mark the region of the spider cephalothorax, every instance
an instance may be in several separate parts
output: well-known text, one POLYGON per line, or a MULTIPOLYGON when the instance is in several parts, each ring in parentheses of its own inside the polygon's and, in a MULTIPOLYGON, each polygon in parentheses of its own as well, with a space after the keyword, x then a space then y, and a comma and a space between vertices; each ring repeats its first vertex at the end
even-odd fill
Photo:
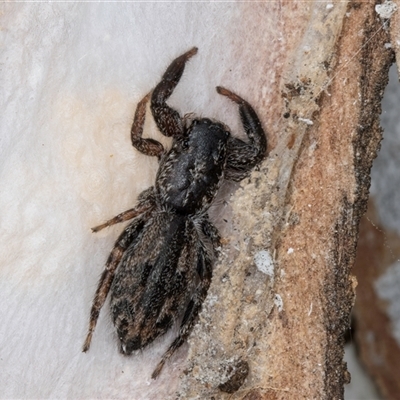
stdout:
POLYGON ((181 78, 187 60, 197 53, 197 48, 193 48, 173 61, 154 90, 143 98, 137 106, 131 132, 132 145, 146 155, 158 157, 160 163, 155 185, 140 194, 135 208, 126 211, 103 224, 93 228, 94 232, 119 222, 132 220, 119 237, 108 259, 97 289, 91 311, 89 329, 83 349, 88 351, 99 313, 109 291, 111 295, 111 315, 119 337, 121 352, 127 355, 150 344, 154 339, 163 334, 176 322, 181 320, 179 334, 164 355, 151 377, 157 378, 165 362, 188 337, 200 311, 211 281, 213 265, 217 257, 220 240, 217 230, 209 220, 207 212, 223 180, 241 181, 265 158, 267 145, 266 138, 257 115, 247 102, 227 89, 217 86, 217 91, 238 104, 242 123, 250 143, 232 137, 226 125, 205 118, 192 120, 187 128, 185 118, 181 118, 177 111, 169 107, 166 102, 181 78), (151 96, 151 112, 159 129, 164 135, 173 137, 172 148, 167 152, 162 144, 152 139, 142 137, 146 105, 151 96))

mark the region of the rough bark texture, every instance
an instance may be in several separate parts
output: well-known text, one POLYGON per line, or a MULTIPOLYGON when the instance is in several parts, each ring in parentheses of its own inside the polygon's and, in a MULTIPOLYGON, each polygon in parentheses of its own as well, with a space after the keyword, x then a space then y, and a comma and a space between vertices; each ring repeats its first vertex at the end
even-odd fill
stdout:
MULTIPOLYGON (((359 352, 364 365, 386 399, 399 399, 400 383, 399 378, 400 362, 399 316, 398 307, 399 301, 398 278, 400 250, 398 225, 395 224, 396 218, 388 224, 387 217, 381 219, 382 212, 386 207, 385 198, 383 194, 370 199, 366 216, 362 219, 360 227, 360 236, 355 267, 354 269, 359 285, 357 289, 357 298, 354 311, 355 323, 355 337, 359 352)), ((386 179, 386 186, 398 184, 390 180, 390 175, 394 171, 389 171, 388 165, 398 166, 398 141, 395 129, 389 142, 392 148, 383 152, 379 157, 387 157, 380 163, 379 170, 375 175, 375 179, 386 179)), ((396 55, 396 59, 399 60, 400 17, 398 13, 399 1, 388 5, 395 11, 393 4, 397 4, 397 9, 390 21, 390 37, 387 41, 394 50, 396 55)), ((392 188, 392 195, 388 203, 395 202, 397 188, 392 188)), ((394 209, 384 210, 386 216, 394 209)), ((382 184, 377 185, 381 188, 382 184)))
POLYGON ((291 57, 282 83, 283 117, 276 145, 266 163, 233 198, 235 240, 229 237, 230 247, 217 269, 204 312, 192 338, 187 374, 181 379, 179 398, 289 399, 310 398, 333 399, 343 398, 344 384, 350 379, 343 360, 344 335, 350 324, 350 312, 354 302, 356 281, 351 272, 355 257, 359 221, 366 208, 370 179, 370 169, 381 139, 379 123, 380 104, 393 54, 383 45, 390 40, 382 21, 376 16, 373 3, 336 3, 331 11, 316 2, 308 8, 308 24, 291 57), (238 390, 228 394, 218 390, 218 385, 242 378, 235 367, 242 361, 249 363, 249 373, 244 385, 238 390), (257 263, 257 255, 265 250, 274 256, 274 272, 266 277, 257 263))

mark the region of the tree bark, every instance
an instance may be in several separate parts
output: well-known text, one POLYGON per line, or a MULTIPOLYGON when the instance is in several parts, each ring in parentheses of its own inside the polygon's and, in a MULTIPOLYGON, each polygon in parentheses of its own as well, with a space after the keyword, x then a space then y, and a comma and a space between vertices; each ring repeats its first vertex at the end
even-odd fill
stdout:
MULTIPOLYGON (((369 200, 367 213, 363 218, 360 225, 360 236, 355 267, 355 272, 359 283, 354 311, 355 329, 355 336, 360 356, 365 368, 374 380, 385 399, 398 399, 400 391, 399 371, 400 367, 400 317, 398 305, 400 301, 399 276, 400 266, 400 254, 399 203, 399 187, 397 178, 399 169, 398 152, 400 139, 397 128, 398 120, 395 116, 398 112, 398 94, 397 99, 389 92, 391 104, 387 104, 388 118, 390 122, 379 158, 374 166, 373 178, 375 187, 369 200)), ((396 11, 390 21, 390 41, 385 45, 392 47, 398 60, 399 50, 400 24, 399 15, 396 11)), ((384 4, 389 10, 393 10, 400 5, 398 1, 384 4)), ((398 85, 398 81, 391 86, 394 92, 394 85, 398 85)))
POLYGON ((354 301, 357 282, 351 271, 355 258, 360 218, 365 213, 370 182, 370 168, 380 146, 381 132, 379 122, 380 104, 388 77, 388 69, 393 60, 393 52, 384 45, 390 41, 387 21, 378 18, 373 3, 332 3, 332 6, 310 2, 305 19, 296 18, 296 10, 292 10, 290 21, 294 26, 286 26, 286 33, 295 28, 300 34, 295 48, 291 49, 281 73, 281 89, 275 100, 281 116, 268 160, 236 193, 232 201, 234 220, 234 238, 226 233, 230 245, 216 271, 201 321, 191 339, 188 373, 180 381, 179 398, 274 399, 304 398, 343 399, 344 385, 351 379, 343 361, 344 335, 350 325, 350 314, 354 301), (227 381, 232 384, 241 379, 243 361, 249 364, 249 373, 245 384, 233 393, 226 394, 215 388, 227 381), (263 254, 272 258, 273 273, 259 265, 259 257, 263 254))

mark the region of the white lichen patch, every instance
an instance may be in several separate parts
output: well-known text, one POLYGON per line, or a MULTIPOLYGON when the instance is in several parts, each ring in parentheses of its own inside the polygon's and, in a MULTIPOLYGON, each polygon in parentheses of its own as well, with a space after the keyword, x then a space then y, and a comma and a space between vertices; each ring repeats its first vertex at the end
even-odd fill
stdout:
POLYGON ((254 261, 256 265, 258 270, 267 275, 273 277, 274 275, 274 266, 272 258, 269 252, 265 250, 262 250, 257 252, 254 256, 254 261))
POLYGON ((313 121, 311 119, 299 117, 298 120, 305 123, 305 124, 309 125, 313 125, 313 121))
POLYGON ((275 294, 274 299, 274 303, 280 313, 283 309, 283 302, 282 298, 279 294, 275 294))
POLYGON ((397 11, 397 6, 394 2, 390 1, 385 1, 384 3, 376 5, 375 10, 378 14, 381 19, 390 19, 394 12, 397 11))

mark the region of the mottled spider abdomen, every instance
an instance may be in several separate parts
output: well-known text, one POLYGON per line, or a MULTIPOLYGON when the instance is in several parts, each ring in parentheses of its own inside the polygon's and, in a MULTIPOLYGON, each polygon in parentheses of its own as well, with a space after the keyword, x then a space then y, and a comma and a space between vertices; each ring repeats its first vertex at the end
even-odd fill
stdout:
POLYGON ((196 264, 196 253, 192 251, 190 247, 196 244, 195 235, 195 229, 192 222, 183 217, 172 216, 168 213, 161 212, 154 216, 151 224, 145 225, 140 235, 140 240, 133 243, 125 252, 111 287, 111 313, 121 344, 121 350, 124 354, 128 354, 145 346, 164 333, 171 327, 187 303, 190 292, 194 290, 195 275, 197 271, 189 266, 196 264), (186 234, 188 241, 181 240, 186 234))
POLYGON ((239 181, 250 174, 251 170, 260 163, 266 154, 267 144, 265 135, 255 111, 244 99, 226 89, 218 86, 217 91, 239 105, 240 117, 249 142, 232 137, 224 124, 206 119, 194 119, 188 127, 177 111, 169 107, 166 102, 181 78, 187 60, 197 53, 197 48, 193 48, 173 61, 152 93, 145 96, 138 104, 131 131, 132 145, 146 155, 158 157, 160 163, 155 185, 140 194, 137 206, 94 228, 94 232, 122 221, 132 220, 119 237, 108 259, 97 289, 91 311, 89 329, 82 351, 88 351, 100 310, 110 290, 112 318, 118 334, 121 352, 127 355, 146 346, 163 334, 177 321, 181 321, 178 335, 162 358, 151 376, 156 379, 165 362, 186 340, 192 329, 208 291, 212 276, 212 270, 220 243, 218 232, 209 220, 208 210, 224 179, 239 181), (151 139, 142 138, 147 103, 151 97, 152 114, 159 129, 164 135, 173 137, 172 147, 167 153, 161 143, 151 139))

